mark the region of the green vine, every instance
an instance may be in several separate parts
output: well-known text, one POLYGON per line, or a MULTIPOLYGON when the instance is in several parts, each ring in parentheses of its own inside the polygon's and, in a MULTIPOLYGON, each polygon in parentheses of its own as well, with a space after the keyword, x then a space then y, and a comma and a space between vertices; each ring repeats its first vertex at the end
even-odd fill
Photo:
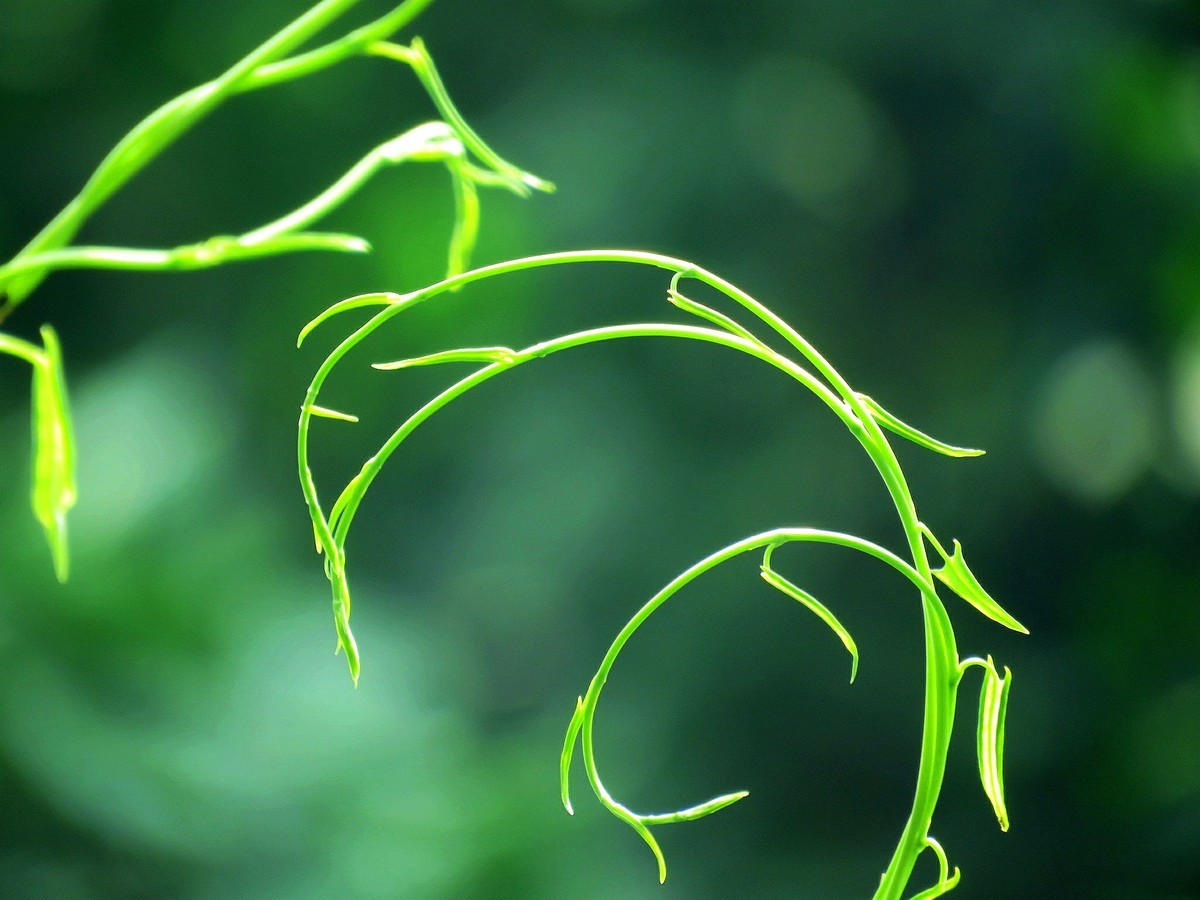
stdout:
POLYGON ((995 602, 969 570, 957 540, 950 553, 919 518, 905 477, 885 431, 949 457, 979 456, 982 452, 943 443, 901 421, 866 395, 854 390, 809 342, 761 303, 715 274, 684 260, 636 250, 590 250, 539 255, 482 267, 405 294, 379 293, 349 298, 328 308, 302 328, 300 343, 320 324, 342 313, 367 308, 376 312, 332 350, 317 370, 304 399, 298 428, 298 461, 301 484, 332 591, 336 634, 356 684, 360 675, 360 656, 351 628, 346 542, 353 519, 371 483, 401 444, 434 413, 486 381, 516 367, 579 346, 627 338, 669 338, 706 342, 757 358, 800 383, 836 414, 872 460, 893 502, 906 537, 908 558, 860 537, 814 528, 779 528, 736 541, 688 568, 646 603, 615 638, 569 720, 561 761, 562 802, 572 812, 567 780, 575 747, 581 745, 587 779, 600 804, 636 831, 655 855, 660 882, 666 878, 666 863, 652 828, 707 816, 747 796, 746 792, 726 794, 682 810, 661 814, 637 813, 611 796, 600 778, 594 747, 595 716, 600 694, 623 647, 648 618, 683 586, 727 560, 744 553, 762 551, 761 575, 770 585, 808 608, 832 629, 851 655, 851 682, 858 671, 858 648, 850 634, 826 606, 779 574, 772 565, 773 551, 793 541, 833 544, 874 557, 903 575, 918 590, 924 618, 926 671, 924 720, 917 786, 911 813, 874 897, 878 900, 900 900, 919 856, 928 848, 939 861, 939 881, 912 899, 937 897, 951 890, 961 877, 929 830, 943 782, 959 686, 968 668, 983 668, 977 748, 981 780, 1003 831, 1008 827, 1002 776, 1005 713, 1012 673, 1000 674, 990 657, 960 659, 950 619, 938 591, 939 582, 991 620, 1024 634, 1027 630, 995 602), (483 364, 429 400, 401 424, 346 485, 325 514, 309 462, 308 445, 313 416, 355 421, 353 414, 326 409, 317 403, 323 384, 342 359, 388 321, 409 309, 472 283, 530 269, 595 262, 616 262, 656 267, 672 274, 666 297, 671 304, 707 324, 644 323, 591 328, 517 349, 502 347, 461 348, 419 357, 374 364, 384 371, 447 363, 483 364), (791 348, 783 353, 733 317, 684 296, 679 287, 686 278, 712 287, 791 348), (931 547, 942 564, 933 569, 927 553, 931 547))
MULTIPOLYGON (((407 0, 369 23, 305 52, 295 52, 359 4, 362 0, 322 0, 217 77, 166 102, 130 130, 105 157, 77 195, 27 245, 0 268, 0 324, 22 304, 50 273, 66 269, 111 269, 164 272, 200 269, 251 259, 301 251, 368 252, 371 245, 358 235, 309 230, 384 168, 410 162, 442 163, 451 177, 455 201, 455 229, 450 242, 448 273, 459 273, 467 267, 480 222, 478 187, 500 187, 526 197, 532 190, 553 191, 553 185, 517 169, 494 152, 464 120, 451 99, 424 44, 416 38, 406 47, 388 40, 424 10, 433 0, 407 0), (239 95, 314 75, 354 56, 396 60, 411 68, 444 120, 422 123, 373 149, 324 191, 289 213, 241 235, 218 235, 167 250, 71 244, 88 219, 131 179, 184 134, 227 101, 239 95)), ((75 502, 74 471, 75 448, 59 343, 48 325, 42 327, 43 348, 0 331, 0 354, 24 360, 33 367, 35 456, 32 505, 50 546, 58 579, 65 580, 70 570, 65 517, 75 502)))

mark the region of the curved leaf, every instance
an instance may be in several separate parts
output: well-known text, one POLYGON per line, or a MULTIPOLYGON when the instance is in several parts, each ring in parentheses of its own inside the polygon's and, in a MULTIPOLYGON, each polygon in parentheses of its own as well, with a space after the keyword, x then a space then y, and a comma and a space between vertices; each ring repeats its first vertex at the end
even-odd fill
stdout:
POLYGON ((1005 733, 1005 722, 1009 692, 1011 685, 1011 671, 1005 666, 1004 676, 998 675, 990 656, 985 669, 984 681, 981 690, 977 738, 977 750, 981 780, 986 794, 991 802, 1002 831, 1008 831, 1009 820, 1005 804, 1003 777, 1003 757, 1005 733))
POLYGON ((372 367, 379 370, 390 371, 399 369, 452 362, 464 362, 513 363, 517 353, 510 348, 495 346, 497 347, 465 348, 438 352, 418 357, 383 363, 373 363, 372 367))
POLYGON ((577 697, 577 705, 569 723, 560 760, 560 790, 562 803, 569 815, 575 815, 569 796, 569 776, 573 753, 579 732, 582 725, 584 708, 582 697, 577 697))
POLYGON ((963 448, 940 441, 909 425, 890 413, 869 396, 858 392, 857 397, 864 403, 881 426, 917 444, 940 454, 957 458, 984 456, 985 451, 977 449, 963 448))
POLYGON ((961 546, 958 540, 953 541, 954 553, 948 556, 938 542, 934 540, 934 547, 945 561, 945 567, 932 571, 934 575, 961 597, 990 619, 1020 633, 1029 634, 1028 629, 1003 609, 987 592, 980 584, 964 560, 961 546))
POLYGON ((65 582, 69 575, 69 552, 67 538, 66 514, 75 504, 77 497, 75 477, 75 445, 60 344, 51 326, 45 325, 40 328, 46 355, 44 361, 33 367, 33 419, 34 455, 31 504, 35 515, 42 527, 53 556, 55 572, 59 582, 65 582))
POLYGON ((402 301, 407 296, 389 292, 378 292, 351 297, 334 304, 323 311, 307 323, 301 330, 297 339, 297 347, 301 346, 306 337, 319 325, 339 314, 356 309, 371 306, 390 306, 402 301))
POLYGON ((840 639, 852 658, 850 682, 854 682, 857 672, 859 661, 857 646, 851 635, 831 611, 810 594, 776 573, 770 566, 770 553, 775 548, 773 544, 766 552, 761 567, 761 575, 765 581, 776 589, 798 601, 821 619, 840 639))

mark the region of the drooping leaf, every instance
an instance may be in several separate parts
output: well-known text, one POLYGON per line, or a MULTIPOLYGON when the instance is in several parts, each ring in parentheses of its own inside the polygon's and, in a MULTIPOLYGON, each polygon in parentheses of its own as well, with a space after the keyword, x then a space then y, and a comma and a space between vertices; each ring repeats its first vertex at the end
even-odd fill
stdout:
POLYGON ((66 515, 75 504, 77 497, 75 477, 75 444, 60 344, 53 329, 47 325, 41 327, 46 361, 34 366, 32 407, 34 446, 31 502, 34 513, 43 529, 53 557, 55 572, 59 582, 65 582, 69 575, 69 556, 66 515))
POLYGON ((477 186, 464 166, 451 163, 448 167, 451 174, 455 204, 455 219, 449 247, 447 278, 463 273, 468 268, 478 237, 480 214, 480 205, 477 186))
POLYGON ((577 705, 569 723, 560 760, 560 790, 562 803, 569 815, 575 815, 569 796, 569 778, 574 749, 583 720, 583 697, 577 697, 577 705))
POLYGON ((940 545, 934 540, 934 547, 945 561, 945 567, 933 570, 933 574, 956 593, 987 617, 1012 630, 1025 634, 1030 633, 1023 625, 1003 609, 988 593, 979 582, 964 560, 961 546, 958 540, 953 540, 954 552, 948 557, 940 545))
POLYGON ((977 750, 980 775, 985 792, 993 807, 1002 831, 1008 831, 1009 821, 1004 798, 1003 759, 1006 713, 1011 680, 1011 671, 1005 666, 1004 676, 999 676, 989 656, 981 690, 977 738, 977 750))
POLYGON ((330 306, 307 323, 300 331, 297 341, 297 347, 300 347, 305 339, 317 326, 339 314, 356 309, 371 306, 386 306, 393 305, 402 301, 406 295, 400 295, 389 292, 379 292, 351 297, 330 306))
POLYGON ((670 813, 639 816, 641 821, 648 825, 668 824, 693 821, 712 814, 733 804, 748 796, 749 791, 740 791, 722 795, 688 808, 670 813))
POLYGON ((659 845, 647 826, 636 816, 627 821, 648 845, 656 859, 660 884, 666 883, 667 871, 665 858, 659 845))
POLYGON ((917 444, 940 454, 956 458, 975 457, 985 454, 983 450, 958 447, 938 440, 907 424, 886 410, 873 399, 865 394, 857 393, 858 398, 864 403, 881 426, 917 444))
POLYGON ((761 574, 764 580, 778 590, 798 601, 821 619, 840 639, 852 658, 852 666, 850 682, 854 682, 859 662, 859 657, 856 643, 848 631, 831 611, 810 594, 781 576, 769 567, 769 553, 773 547, 768 549, 768 554, 761 567, 761 574))
POLYGON ((351 607, 349 589, 345 575, 344 562, 339 560, 338 564, 331 566, 327 556, 326 561, 326 570, 331 582, 333 593, 333 611, 338 642, 335 652, 344 651, 354 685, 357 687, 361 670, 359 652, 349 623, 351 607))
POLYGON ((357 416, 314 404, 311 404, 301 408, 308 410, 313 416, 352 423, 356 423, 360 420, 357 416))

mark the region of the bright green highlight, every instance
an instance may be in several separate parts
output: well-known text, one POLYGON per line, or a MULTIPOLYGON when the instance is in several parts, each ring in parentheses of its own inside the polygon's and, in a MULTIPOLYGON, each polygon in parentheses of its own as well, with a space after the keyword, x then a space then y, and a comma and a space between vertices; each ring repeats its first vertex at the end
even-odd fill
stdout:
POLYGON ((850 680, 853 684, 858 671, 859 657, 857 646, 849 632, 831 611, 810 594, 787 580, 772 569, 770 563, 771 553, 782 544, 777 543, 767 546, 761 566, 761 575, 767 583, 796 600, 809 609, 823 621, 840 639, 852 658, 850 680))
POLYGON ((70 566, 66 516, 77 500, 75 470, 76 449, 60 343, 54 330, 48 324, 41 327, 42 347, 0 332, 0 352, 28 362, 32 369, 32 420, 33 454, 31 504, 35 516, 42 528, 52 556, 56 576, 60 582, 67 582, 70 566))
POLYGON ((831 629, 851 654, 851 680, 858 672, 858 648, 848 630, 826 606, 774 570, 771 554, 788 542, 812 542, 844 547, 883 561, 917 588, 925 630, 925 709, 917 784, 911 813, 874 896, 878 900, 902 900, 919 855, 931 849, 939 863, 938 883, 910 898, 938 897, 954 888, 961 877, 929 830, 943 782, 959 685, 965 668, 980 664, 989 670, 981 701, 978 754, 983 785, 1003 827, 1007 826, 1002 777, 1003 735, 1009 676, 1000 679, 990 661, 960 660, 950 619, 937 589, 942 583, 991 619, 1023 633, 1025 629, 990 597, 967 567, 957 540, 950 555, 919 519, 907 482, 885 432, 892 432, 944 456, 975 456, 981 453, 942 442, 906 424, 850 385, 806 339, 755 299, 718 276, 684 260, 636 250, 587 250, 539 255, 484 266, 404 294, 378 293, 349 298, 327 308, 301 329, 299 341, 343 313, 365 309, 372 315, 338 343, 317 369, 302 405, 297 442, 299 476, 332 592, 335 627, 355 684, 361 673, 361 658, 351 630, 346 542, 353 519, 375 477, 398 447, 434 413, 479 385, 518 366, 576 347, 626 338, 680 339, 703 342, 757 358, 801 384, 836 415, 871 459, 883 481, 905 534, 907 557, 856 536, 810 527, 779 528, 737 541, 694 564, 647 601, 613 640, 586 692, 579 697, 569 721, 560 762, 561 798, 570 813, 569 776, 576 746, 581 746, 585 776, 599 803, 634 830, 653 852, 661 881, 666 877, 666 862, 653 829, 711 814, 747 796, 745 791, 724 794, 672 813, 639 813, 612 797, 602 782, 594 749, 595 715, 602 690, 624 645, 661 605, 702 574, 745 552, 763 552, 761 574, 769 584, 804 605, 831 629), (419 304, 483 280, 543 267, 600 262, 648 265, 672 273, 666 299, 675 307, 703 321, 704 325, 651 322, 586 329, 517 349, 502 347, 457 348, 391 363, 376 363, 376 368, 395 369, 452 362, 480 364, 415 410, 367 460, 324 513, 309 460, 311 424, 323 384, 344 357, 394 317, 419 304), (688 278, 712 287, 752 320, 754 327, 683 295, 679 285, 688 278), (931 543, 945 564, 935 571, 928 560, 926 540, 931 543), (774 335, 771 344, 755 332, 764 327, 774 335), (772 345, 780 339, 790 349, 784 353, 772 345))

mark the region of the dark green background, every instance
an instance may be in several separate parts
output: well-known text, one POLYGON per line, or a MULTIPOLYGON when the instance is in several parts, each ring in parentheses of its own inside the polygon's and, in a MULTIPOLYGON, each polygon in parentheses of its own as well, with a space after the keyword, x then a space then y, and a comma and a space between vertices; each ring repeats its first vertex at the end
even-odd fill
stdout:
MULTIPOLYGON (((498 379, 431 421, 392 462, 366 502, 348 546, 365 674, 357 691, 334 656, 329 601, 294 473, 294 425, 305 384, 347 322, 325 327, 298 353, 294 334, 313 313, 351 293, 416 287, 439 276, 450 219, 449 184, 437 168, 388 172, 327 224, 369 237, 374 257, 293 257, 186 275, 56 274, 6 325, 26 337, 49 320, 63 336, 82 454, 70 585, 58 587, 28 505, 28 373, 6 361, 0 386, 0 895, 15 898, 849 898, 869 896, 900 832, 916 778, 923 660, 917 596, 885 568, 838 551, 788 549, 778 567, 833 608, 858 638, 863 662, 855 686, 837 640, 740 560, 700 581, 650 622, 619 663, 599 711, 598 751, 609 788, 636 808, 675 808, 743 787, 751 798, 705 821, 660 830, 671 877, 659 888, 648 851, 577 782, 574 820, 557 805, 560 736, 610 638, 642 601, 692 561, 753 531, 814 524, 901 546, 898 524, 866 456, 810 395, 761 365, 712 348, 634 342, 577 351, 498 379)), ((974 676, 967 686, 934 832, 963 871, 962 898, 1200 898, 1200 73, 1200 9, 1183 2, 517 0, 498 4, 440 0, 417 23, 462 110, 502 154, 559 184, 555 197, 486 196, 479 262, 573 247, 634 246, 691 258, 752 292, 806 334, 857 387, 932 434, 990 451, 982 460, 949 460, 900 446, 921 515, 941 536, 961 538, 980 579, 1033 634, 1015 636, 950 600, 963 654, 991 654, 1014 671, 1006 763, 1011 832, 1000 834, 974 771, 974 676)), ((305 7, 301 0, 0 0, 0 253, 11 254, 66 202, 104 152, 149 109, 218 71, 305 7)), ((83 241, 162 247, 254 227, 312 196, 372 146, 434 114, 408 71, 382 61, 351 61, 319 77, 236 100, 175 146, 92 220, 83 241)), ((366 363, 477 342, 518 345, 591 324, 671 317, 660 274, 598 266, 512 277, 398 319, 332 381, 327 402, 361 415, 359 426, 317 422, 312 458, 330 496, 395 425, 453 372, 375 373, 366 363)), ((921 862, 912 890, 933 882, 932 862, 921 862)))

